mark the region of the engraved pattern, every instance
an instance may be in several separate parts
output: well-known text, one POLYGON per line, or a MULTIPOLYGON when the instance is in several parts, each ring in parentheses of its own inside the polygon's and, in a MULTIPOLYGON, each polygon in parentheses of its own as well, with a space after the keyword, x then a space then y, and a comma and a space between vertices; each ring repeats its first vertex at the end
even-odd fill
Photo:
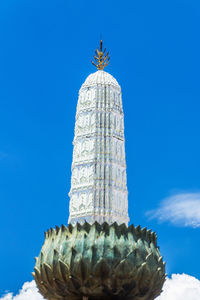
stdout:
POLYGON ((69 223, 75 224, 79 222, 81 223, 85 221, 92 223, 96 221, 100 223, 107 222, 110 224, 116 222, 119 224, 124 223, 128 224, 129 219, 128 214, 128 199, 125 156, 124 125, 124 119, 121 94, 121 89, 116 80, 109 74, 103 71, 98 71, 90 75, 80 89, 77 107, 75 129, 72 170, 70 197, 70 212, 69 223))
POLYGON ((77 163, 83 162, 87 160, 90 160, 94 158, 95 144, 95 139, 89 138, 84 138, 86 139, 79 140, 74 143, 73 160, 74 164, 77 163))

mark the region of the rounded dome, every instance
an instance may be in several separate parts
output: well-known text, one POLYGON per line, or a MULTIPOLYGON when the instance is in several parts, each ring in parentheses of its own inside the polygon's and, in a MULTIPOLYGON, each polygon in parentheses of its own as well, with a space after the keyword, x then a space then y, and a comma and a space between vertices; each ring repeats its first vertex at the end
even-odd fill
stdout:
POLYGON ((120 87, 116 79, 110 74, 102 70, 98 70, 98 71, 89 75, 86 79, 81 88, 90 87, 90 86, 99 85, 112 85, 118 88, 120 88, 120 87))

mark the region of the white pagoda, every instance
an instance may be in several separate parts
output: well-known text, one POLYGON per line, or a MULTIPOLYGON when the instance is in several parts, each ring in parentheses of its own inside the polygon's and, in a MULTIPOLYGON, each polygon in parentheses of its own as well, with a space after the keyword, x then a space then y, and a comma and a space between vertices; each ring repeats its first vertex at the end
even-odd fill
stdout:
POLYGON ((150 230, 133 225, 127 226, 129 220, 127 190, 124 130, 124 119, 122 106, 121 89, 118 83, 110 74, 103 71, 109 60, 108 53, 102 52, 102 42, 96 52, 95 59, 98 71, 88 76, 80 89, 77 108, 75 129, 70 197, 70 213, 68 226, 52 228, 45 233, 45 241, 37 258, 33 274, 40 292, 46 300, 54 300, 153 300, 160 294, 165 278, 165 264, 159 250, 156 234, 150 230))
POLYGON ((98 63, 97 65, 98 71, 89 75, 81 87, 79 93, 76 116, 75 127, 75 132, 73 144, 73 155, 70 198, 70 214, 68 222, 73 224, 87 222, 91 224, 96 221, 101 224, 104 222, 111 224, 115 222, 119 224, 125 223, 127 225, 129 220, 128 213, 128 198, 126 169, 125 150, 124 127, 124 117, 122 103, 121 88, 115 78, 111 75, 102 69, 108 64, 109 57, 102 52, 102 40, 99 48, 94 57, 98 63), (106 58, 108 63, 105 63, 106 58))

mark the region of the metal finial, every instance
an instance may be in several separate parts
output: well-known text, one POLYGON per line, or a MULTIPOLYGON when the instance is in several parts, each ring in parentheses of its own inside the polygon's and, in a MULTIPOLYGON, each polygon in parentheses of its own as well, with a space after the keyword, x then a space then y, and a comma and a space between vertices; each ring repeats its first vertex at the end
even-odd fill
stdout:
POLYGON ((103 50, 102 51, 103 47, 103 42, 101 39, 100 43, 100 47, 95 50, 95 55, 93 55, 95 61, 94 63, 91 59, 92 64, 97 67, 98 70, 103 70, 109 63, 110 58, 109 53, 108 51, 105 55, 106 49, 106 48, 103 50))

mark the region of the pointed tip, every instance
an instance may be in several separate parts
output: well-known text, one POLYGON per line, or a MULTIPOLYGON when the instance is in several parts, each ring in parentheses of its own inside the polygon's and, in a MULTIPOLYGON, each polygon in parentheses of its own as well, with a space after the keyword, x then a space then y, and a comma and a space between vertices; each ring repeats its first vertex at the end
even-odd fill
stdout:
POLYGON ((56 229, 56 234, 58 234, 60 228, 56 225, 55 227, 56 229))
POLYGON ((140 232, 141 230, 141 226, 139 225, 135 228, 137 232, 140 232))
POLYGON ((62 223, 61 227, 61 231, 63 232, 67 229, 66 228, 62 223))

